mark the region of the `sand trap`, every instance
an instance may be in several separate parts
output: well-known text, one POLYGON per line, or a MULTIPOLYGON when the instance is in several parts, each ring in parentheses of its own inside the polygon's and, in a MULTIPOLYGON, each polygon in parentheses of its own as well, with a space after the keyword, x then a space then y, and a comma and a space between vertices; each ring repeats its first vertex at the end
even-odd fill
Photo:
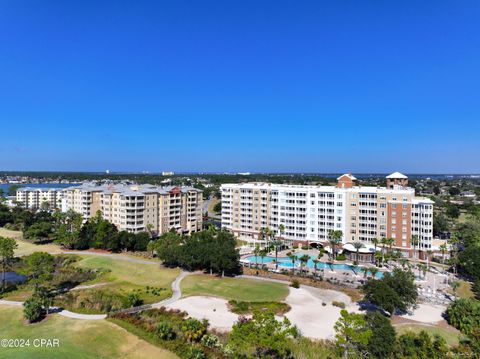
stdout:
POLYGON ((424 323, 436 323, 441 321, 444 319, 442 316, 446 309, 446 307, 438 305, 428 304, 418 304, 418 308, 415 309, 412 314, 401 315, 401 317, 412 320, 424 323))
MULTIPOLYGON (((285 300, 292 308, 286 315, 289 320, 298 327, 304 336, 316 339, 331 339, 335 336, 334 325, 340 316, 341 309, 331 305, 331 300, 339 300, 345 302, 346 304, 350 302, 350 298, 342 293, 330 290, 326 290, 323 294, 325 300, 320 299, 324 290, 311 291, 311 288, 307 289, 303 288, 295 289, 291 288, 290 293, 285 300), (326 302, 327 306, 322 306, 322 302, 326 302)), ((346 308, 349 312, 359 312, 358 306, 353 304, 349 304, 346 308)))
POLYGON ((200 296, 194 296, 181 299, 171 304, 168 304, 167 307, 173 309, 178 309, 187 312, 191 318, 192 317, 199 319, 207 319, 211 326, 221 331, 229 331, 237 320, 239 316, 229 311, 227 306, 228 302, 226 300, 214 297, 200 296))
MULTIPOLYGON (((331 301, 339 301, 343 302, 347 305, 346 309, 350 312, 360 312, 358 305, 351 303, 351 299, 343 293, 337 291, 305 287, 298 288, 300 289, 289 288, 289 294, 285 301, 291 306, 291 310, 285 315, 292 323, 298 327, 304 336, 316 339, 331 339, 335 336, 334 325, 340 316, 341 309, 332 305, 331 301), (327 306, 322 306, 323 301, 327 306)), ((193 296, 180 299, 171 304, 165 306, 172 309, 178 309, 187 312, 189 316, 199 319, 207 319, 212 327, 221 331, 230 331, 232 327, 238 320, 239 316, 229 311, 228 306, 228 301, 220 298, 204 296, 193 296)), ((277 317, 278 320, 282 320, 282 317, 277 317)))

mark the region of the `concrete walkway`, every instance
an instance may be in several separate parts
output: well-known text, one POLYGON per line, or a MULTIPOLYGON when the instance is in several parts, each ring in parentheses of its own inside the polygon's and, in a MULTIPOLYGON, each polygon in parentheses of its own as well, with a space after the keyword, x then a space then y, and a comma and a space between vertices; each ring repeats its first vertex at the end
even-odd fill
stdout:
MULTIPOLYGON (((76 313, 56 307, 52 307, 48 310, 52 312, 50 313, 55 313, 65 317, 77 319, 92 320, 97 320, 104 319, 108 316, 105 314, 94 315, 92 314, 84 314, 76 313)), ((23 306, 23 302, 19 301, 0 300, 0 305, 23 306)))
POLYGON ((171 286, 172 290, 172 295, 171 297, 157 303, 152 304, 152 308, 159 308, 173 303, 180 299, 182 295, 180 284, 181 282, 186 276, 192 274, 183 270, 177 277, 171 286))

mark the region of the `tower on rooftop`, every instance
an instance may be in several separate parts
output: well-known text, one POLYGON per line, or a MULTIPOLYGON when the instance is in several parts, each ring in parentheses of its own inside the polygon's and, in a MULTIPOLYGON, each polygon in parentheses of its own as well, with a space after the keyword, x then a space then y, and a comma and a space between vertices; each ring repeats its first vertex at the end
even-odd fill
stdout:
POLYGON ((408 186, 408 177, 399 172, 394 172, 386 177, 387 181, 387 188, 392 189, 396 187, 401 187, 403 188, 408 186))

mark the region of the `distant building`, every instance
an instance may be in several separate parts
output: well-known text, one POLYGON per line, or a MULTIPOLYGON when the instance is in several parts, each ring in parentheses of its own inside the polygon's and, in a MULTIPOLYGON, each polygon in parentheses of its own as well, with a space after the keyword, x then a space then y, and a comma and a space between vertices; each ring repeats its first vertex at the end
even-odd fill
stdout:
POLYGON ((475 192, 471 191, 464 191, 460 193, 460 196, 466 198, 475 198, 476 196, 475 192))
POLYGON ((400 250, 405 257, 411 257, 414 253, 411 242, 413 236, 418 236, 420 243, 416 248, 423 252, 432 248, 433 230, 433 200, 415 196, 415 189, 408 187, 408 177, 397 172, 387 176, 387 187, 366 187, 357 185, 355 177, 350 173, 338 177, 336 186, 311 186, 262 183, 225 184, 221 186, 222 200, 222 227, 228 229, 237 237, 254 245, 262 242, 259 236, 259 229, 267 227, 276 231, 287 243, 310 244, 328 246, 329 232, 333 230, 341 230, 343 234, 342 243, 346 244, 359 241, 364 244, 366 253, 371 252, 374 239, 394 238, 393 248, 400 250), (280 224, 285 227, 284 233, 279 233, 280 224))
POLYGON ((162 172, 162 176, 173 176, 175 173, 172 171, 165 171, 167 172, 162 172))
POLYGON ((61 188, 41 188, 26 187, 20 188, 16 191, 16 202, 21 206, 25 208, 36 209, 46 209, 44 210, 60 209, 62 203, 63 193, 61 188))
POLYGON ((152 185, 104 185, 98 186, 90 184, 84 184, 77 187, 70 187, 64 190, 65 195, 63 211, 71 209, 83 215, 84 219, 93 218, 99 210, 103 217, 116 225, 118 229, 136 233, 149 230, 156 234, 162 234, 173 229, 182 233, 191 233, 202 229, 202 215, 203 195, 202 191, 191 187, 160 187, 152 185))

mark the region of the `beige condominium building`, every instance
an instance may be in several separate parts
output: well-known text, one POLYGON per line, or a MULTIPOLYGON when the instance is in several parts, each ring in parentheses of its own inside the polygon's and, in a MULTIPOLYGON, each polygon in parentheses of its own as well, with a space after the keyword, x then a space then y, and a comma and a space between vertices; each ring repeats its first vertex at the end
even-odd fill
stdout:
POLYGON ((63 194, 62 189, 58 188, 45 188, 26 187, 20 188, 16 191, 16 202, 21 206, 26 208, 35 209, 53 210, 54 209, 61 208, 63 194))
POLYGON ((71 187, 64 190, 65 195, 62 211, 71 209, 83 215, 85 219, 95 216, 99 210, 103 217, 116 225, 118 229, 136 233, 145 231, 149 231, 158 235, 169 231, 173 229, 181 233, 191 233, 202 229, 202 214, 203 196, 202 191, 191 187, 159 187, 152 185, 100 185, 84 184, 77 187, 71 187))
POLYGON ((394 238, 393 248, 400 250, 405 257, 422 256, 422 252, 432 249, 433 233, 433 201, 426 198, 416 197, 414 189, 408 186, 408 177, 397 172, 386 177, 387 187, 359 186, 355 177, 350 174, 340 175, 336 186, 313 186, 260 183, 225 184, 221 186, 222 200, 222 227, 231 231, 239 238, 246 241, 252 246, 259 242, 259 230, 267 227, 274 230, 288 243, 320 245, 327 246, 330 230, 341 230, 343 235, 342 242, 344 248, 352 248, 351 243, 359 241, 365 244, 365 253, 372 252, 373 239, 394 238), (412 245, 412 236, 418 236, 419 242, 414 252, 412 245), (281 223, 285 228, 284 233, 279 233, 281 223))

